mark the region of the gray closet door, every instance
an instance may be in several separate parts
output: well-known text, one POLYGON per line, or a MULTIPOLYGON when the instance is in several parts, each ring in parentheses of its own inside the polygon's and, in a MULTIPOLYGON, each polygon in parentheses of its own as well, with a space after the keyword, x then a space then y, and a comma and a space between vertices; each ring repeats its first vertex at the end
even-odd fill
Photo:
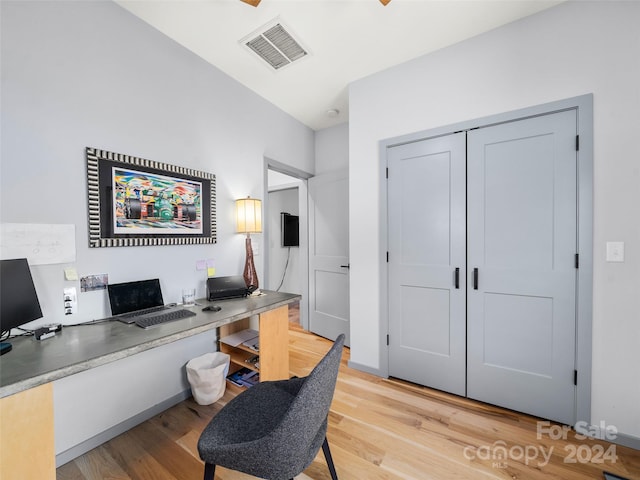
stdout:
POLYGON ((576 200, 577 191, 576 112, 572 110, 474 130, 468 133, 468 254, 467 393, 468 397, 572 425, 575 420, 575 389, 574 385, 576 318, 576 280, 575 255, 577 251, 576 200), (474 268, 478 274, 474 284, 474 268))
POLYGON ((465 393, 465 133, 460 133, 390 148, 388 152, 389 310, 389 375, 461 395, 465 393), (458 289, 455 278, 457 268, 459 273, 458 289))

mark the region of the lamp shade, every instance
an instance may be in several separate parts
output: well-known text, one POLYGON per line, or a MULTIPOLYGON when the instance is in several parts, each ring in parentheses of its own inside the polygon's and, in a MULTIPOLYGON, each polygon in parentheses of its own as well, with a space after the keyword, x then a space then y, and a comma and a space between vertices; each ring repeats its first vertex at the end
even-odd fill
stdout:
POLYGON ((236 200, 236 213, 237 233, 258 233, 262 232, 261 200, 249 198, 248 196, 247 198, 236 200))

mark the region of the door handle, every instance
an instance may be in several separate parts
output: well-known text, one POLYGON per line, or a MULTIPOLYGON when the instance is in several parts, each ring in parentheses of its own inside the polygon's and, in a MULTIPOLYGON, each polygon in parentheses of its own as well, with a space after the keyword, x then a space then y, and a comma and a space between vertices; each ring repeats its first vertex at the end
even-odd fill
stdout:
POLYGON ((340 265, 341 268, 345 268, 349 269, 350 268, 350 264, 346 264, 348 265, 340 265))
POLYGON ((478 269, 477 267, 473 269, 473 288, 476 290, 478 290, 478 278, 479 276, 478 269))
POLYGON ((460 268, 456 267, 455 270, 454 279, 454 283, 455 289, 459 289, 459 280, 460 268))

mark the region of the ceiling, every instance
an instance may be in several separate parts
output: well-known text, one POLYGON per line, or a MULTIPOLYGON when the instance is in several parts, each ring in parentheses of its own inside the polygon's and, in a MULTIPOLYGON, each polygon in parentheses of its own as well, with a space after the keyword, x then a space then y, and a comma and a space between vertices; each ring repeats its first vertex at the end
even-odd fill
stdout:
POLYGON ((348 121, 348 84, 353 81, 417 57, 448 46, 561 3, 556 0, 393 0, 385 7, 377 0, 263 0, 257 8, 237 0, 114 0, 120 5, 312 129, 318 130, 348 121), (250 50, 240 41, 276 18, 307 52, 303 58, 276 70, 250 50), (333 109, 337 114, 326 114, 333 109))

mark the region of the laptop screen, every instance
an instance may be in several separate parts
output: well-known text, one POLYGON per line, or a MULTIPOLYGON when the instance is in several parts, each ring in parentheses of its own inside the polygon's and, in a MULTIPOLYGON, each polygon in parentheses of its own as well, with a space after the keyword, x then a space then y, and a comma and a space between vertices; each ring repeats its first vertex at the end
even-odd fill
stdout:
POLYGON ((159 279, 151 279, 149 280, 137 281, 114 284, 110 284, 107 286, 112 315, 116 315, 158 306, 164 305, 160 286, 159 279))

